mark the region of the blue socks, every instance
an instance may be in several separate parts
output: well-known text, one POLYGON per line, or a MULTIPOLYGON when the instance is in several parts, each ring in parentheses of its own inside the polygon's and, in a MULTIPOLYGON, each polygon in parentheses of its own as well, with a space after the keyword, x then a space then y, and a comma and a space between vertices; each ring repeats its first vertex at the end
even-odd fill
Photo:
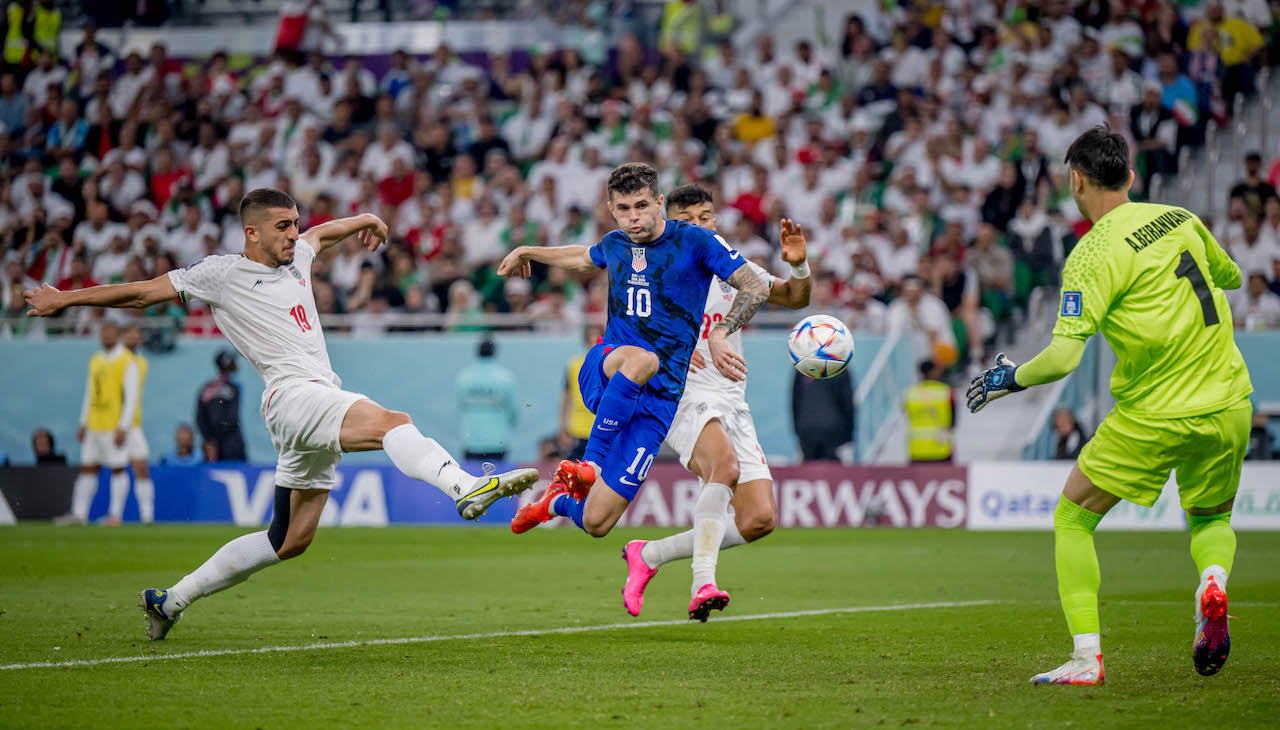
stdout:
POLYGON ((597 407, 596 418, 585 451, 583 460, 602 465, 617 435, 633 416, 643 386, 635 383, 618 371, 609 381, 597 407))
POLYGON ((552 501, 551 508, 555 515, 560 515, 569 517, 580 529, 583 529, 583 520, 584 502, 575 499, 570 495, 566 493, 558 496, 552 501))

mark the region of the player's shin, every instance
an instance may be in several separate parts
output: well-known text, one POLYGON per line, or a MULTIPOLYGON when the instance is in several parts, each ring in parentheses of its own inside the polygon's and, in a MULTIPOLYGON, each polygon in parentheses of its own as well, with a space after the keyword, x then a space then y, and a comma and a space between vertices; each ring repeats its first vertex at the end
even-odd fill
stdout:
POLYGON ((154 482, 148 477, 135 480, 134 491, 138 504, 140 521, 145 524, 154 522, 155 494, 154 482))
POLYGON ((73 486, 71 513, 75 518, 82 522, 87 521, 92 502, 96 492, 98 483, 98 473, 94 472, 82 472, 78 474, 73 486))
POLYGON ((705 585, 715 583, 715 570, 720 546, 726 531, 728 519, 727 509, 733 493, 725 484, 708 483, 704 486, 694 507, 694 517, 692 554, 693 592, 705 585))
POLYGON ((163 610, 168 616, 176 618, 189 605, 199 599, 243 582, 254 573, 280 561, 266 530, 241 536, 225 544, 208 560, 169 589, 163 605, 163 610))
POLYGON ((635 411, 638 399, 645 385, 635 383, 621 372, 617 372, 609 380, 599 402, 593 427, 588 440, 583 460, 602 465, 617 435, 631 419, 635 411))
POLYGON ((130 479, 127 471, 112 472, 109 483, 110 497, 108 517, 117 521, 122 518, 130 488, 130 479))
MULTIPOLYGON (((647 541, 641 551, 641 557, 650 568, 657 568, 670 561, 692 558, 694 548, 694 530, 690 529, 658 540, 647 541)), ((748 542, 741 533, 731 515, 725 522, 725 530, 719 549, 723 550, 743 545, 748 542)))
POLYGON ((451 500, 457 500, 476 478, 461 468, 453 457, 433 439, 425 437, 412 423, 400 425, 387 431, 383 438, 383 449, 396 467, 407 476, 429 483, 447 495, 451 500))
POLYGON ((1098 595, 1100 587, 1100 570, 1094 545, 1093 534, 1102 517, 1072 502, 1063 495, 1054 513, 1055 559, 1060 598, 1068 626, 1073 636, 1076 655, 1090 656, 1100 651, 1100 627, 1098 611, 1098 595))
POLYGON ((1213 572, 1210 568, 1216 568, 1221 572, 1221 576, 1215 576, 1218 580, 1219 586, 1225 588, 1226 577, 1232 569, 1237 543, 1236 536, 1230 525, 1230 511, 1213 515, 1187 515, 1190 537, 1191 554, 1200 573, 1213 572))

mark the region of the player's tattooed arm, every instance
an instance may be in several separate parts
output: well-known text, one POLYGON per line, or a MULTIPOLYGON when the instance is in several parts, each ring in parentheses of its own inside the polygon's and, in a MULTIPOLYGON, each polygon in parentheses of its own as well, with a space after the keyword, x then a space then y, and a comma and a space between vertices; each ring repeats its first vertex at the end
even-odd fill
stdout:
POLYGON ((769 287, 750 266, 741 265, 725 282, 737 289, 737 293, 724 319, 713 329, 708 338, 708 344, 713 363, 719 372, 731 381, 743 381, 747 373, 745 361, 727 344, 727 336, 740 328, 756 313, 769 297, 769 287))
POLYGON ((179 295, 167 274, 163 274, 148 281, 96 286, 77 290, 61 291, 45 282, 41 288, 24 292, 24 297, 30 309, 26 312, 27 316, 51 317, 65 308, 75 306, 93 306, 117 308, 136 308, 143 309, 164 302, 178 299, 179 295))
POLYGON ((599 268, 592 260, 587 246, 560 246, 554 247, 532 246, 521 246, 511 251, 500 264, 497 273, 501 276, 514 276, 527 279, 531 274, 531 262, 539 262, 554 267, 567 269, 573 271, 591 271, 599 268))
POLYGON ((717 325, 716 330, 723 330, 726 336, 744 326, 769 298, 770 288, 750 266, 742 265, 726 281, 738 291, 724 319, 717 325))
POLYGON ((352 235, 359 235, 361 245, 373 252, 387 238, 389 231, 387 224, 374 214, 363 214, 355 216, 333 220, 309 228, 302 236, 313 245, 318 253, 344 240, 352 235))
POLYGON ((810 304, 812 279, 807 264, 807 243, 801 226, 788 219, 781 219, 781 258, 792 267, 792 275, 786 281, 774 279, 767 302, 791 309, 802 309, 810 304))

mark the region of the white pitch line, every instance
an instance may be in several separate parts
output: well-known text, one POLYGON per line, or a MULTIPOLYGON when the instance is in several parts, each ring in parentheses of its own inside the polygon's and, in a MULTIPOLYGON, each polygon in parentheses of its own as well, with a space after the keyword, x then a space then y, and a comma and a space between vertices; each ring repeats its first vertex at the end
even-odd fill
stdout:
MULTIPOLYGON (((600 631, 691 625, 690 620, 662 620, 585 626, 519 630, 485 633, 393 638, 240 649, 206 650, 178 653, 112 657, 88 660, 48 661, 0 665, 0 671, 46 668, 82 667, 109 664, 144 662, 191 658, 201 658, 281 652, 312 651, 360 647, 529 636, 585 633, 600 631)), ((971 607, 998 604, 1006 601, 981 600, 977 601, 943 602, 835 608, 748 615, 733 615, 717 618, 712 623, 774 619, 852 613, 921 610, 925 609, 971 607)))

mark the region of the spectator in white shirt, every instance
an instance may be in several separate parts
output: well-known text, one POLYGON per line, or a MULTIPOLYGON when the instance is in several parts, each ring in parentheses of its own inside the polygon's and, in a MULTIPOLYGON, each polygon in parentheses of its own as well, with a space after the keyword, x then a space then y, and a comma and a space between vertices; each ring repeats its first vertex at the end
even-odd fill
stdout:
POLYGON ((120 283, 124 281, 124 273, 128 264, 133 258, 130 248, 127 231, 123 226, 113 225, 107 250, 98 254, 93 263, 92 274, 95 280, 102 284, 120 283))
POLYGON ((397 157, 403 160, 407 166, 413 166, 414 158, 413 148, 401 138, 395 124, 384 123, 379 127, 377 141, 366 150, 360 166, 360 173, 372 177, 376 182, 385 179, 391 172, 392 160, 397 157))
POLYGON ((48 89, 50 85, 64 86, 68 76, 68 72, 66 68, 55 63, 54 55, 49 50, 42 50, 38 58, 38 65, 29 72, 23 84, 22 91, 31 101, 33 106, 41 107, 46 104, 48 96, 48 89))
POLYGON ((475 217, 462 225, 462 240, 464 260, 468 267, 481 267, 502 258, 508 252, 501 239, 501 235, 506 223, 500 216, 496 205, 489 198, 481 198, 475 205, 475 217))
POLYGON ((941 299, 925 291, 922 281, 915 274, 904 278, 901 284, 901 295, 893 301, 889 307, 888 318, 890 330, 896 330, 913 339, 917 345, 914 349, 918 361, 933 360, 946 365, 955 361, 957 353, 955 336, 952 329, 950 313, 941 299))
POLYGON ((1252 330, 1274 329, 1280 327, 1280 297, 1268 289, 1266 276, 1261 269, 1250 272, 1245 286, 1228 293, 1235 329, 1252 330))
POLYGON ((115 236, 122 234, 123 225, 108 220, 109 209, 106 203, 102 201, 96 201, 88 205, 88 219, 77 225, 73 234, 73 244, 82 247, 87 254, 92 257, 106 250, 115 236))
POLYGON ((1241 220, 1239 227, 1232 227, 1224 246, 1232 258, 1243 272, 1265 272, 1271 270, 1271 260, 1280 255, 1277 244, 1268 231, 1264 231, 1259 214, 1248 209, 1241 220))
POLYGON ((173 255, 178 266, 183 267, 190 265, 204 258, 211 245, 216 246, 221 236, 221 231, 214 223, 202 221, 201 209, 195 205, 188 205, 183 209, 182 224, 168 233, 164 248, 173 255))
POLYGON ((150 69, 144 66, 142 57, 136 52, 132 52, 125 58, 125 73, 112 81, 109 102, 115 118, 122 119, 127 117, 138 98, 139 92, 152 80, 152 73, 150 69))
POLYGON ((104 156, 103 165, 105 172, 99 180, 99 188, 107 199, 116 210, 123 211, 128 210, 133 203, 144 198, 147 194, 146 185, 141 174, 125 167, 123 156, 118 149, 113 149, 104 156))

